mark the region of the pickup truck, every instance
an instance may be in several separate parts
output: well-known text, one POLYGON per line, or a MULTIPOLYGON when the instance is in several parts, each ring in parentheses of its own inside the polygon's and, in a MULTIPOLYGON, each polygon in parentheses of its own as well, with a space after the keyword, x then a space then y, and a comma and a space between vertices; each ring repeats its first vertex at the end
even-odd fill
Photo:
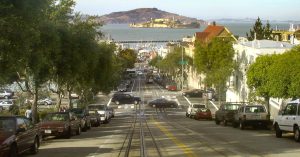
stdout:
POLYGON ((215 122, 218 126, 220 123, 221 122, 223 122, 223 125, 226 126, 228 122, 233 123, 234 119, 234 115, 235 113, 241 105, 242 104, 236 103, 223 103, 225 104, 221 104, 220 108, 215 113, 215 122))

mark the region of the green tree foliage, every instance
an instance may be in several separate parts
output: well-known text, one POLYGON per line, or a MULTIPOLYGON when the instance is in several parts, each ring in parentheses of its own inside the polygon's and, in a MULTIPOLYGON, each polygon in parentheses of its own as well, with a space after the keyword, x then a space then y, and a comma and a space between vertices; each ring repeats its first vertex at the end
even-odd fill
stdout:
MULTIPOLYGON (((158 63, 160 69, 169 74, 178 78, 179 77, 181 77, 182 73, 182 56, 183 54, 183 59, 184 63, 183 64, 187 63, 187 65, 192 65, 193 63, 192 59, 188 56, 185 53, 183 48, 179 46, 176 46, 173 51, 167 54, 165 58, 158 63)), ((184 72, 185 80, 187 77, 187 75, 185 71, 184 72)))
POLYGON ((272 35, 272 29, 270 24, 269 21, 267 22, 265 26, 262 23, 259 17, 258 18, 253 26, 252 30, 251 28, 250 30, 250 34, 246 33, 247 38, 251 41, 255 39, 255 35, 256 35, 256 39, 258 40, 267 39, 272 39, 271 33, 272 35))
POLYGON ((234 66, 233 55, 234 57, 234 51, 232 46, 232 42, 224 40, 219 38, 214 38, 211 43, 205 44, 201 43, 197 41, 195 45, 195 47, 194 54, 195 52, 194 63, 195 67, 198 72, 205 75, 205 79, 204 81, 207 87, 208 86, 214 85, 218 88, 222 88, 225 87, 226 81, 229 76, 230 76, 234 66))
POLYGON ((159 64, 162 60, 162 57, 160 56, 156 56, 156 57, 152 59, 149 63, 149 65, 153 66, 154 67, 158 68, 159 64))
POLYGON ((298 46, 289 51, 279 55, 274 54, 272 55, 267 55, 258 57, 255 62, 249 68, 247 72, 247 84, 250 89, 254 91, 256 95, 264 98, 269 109, 269 100, 271 97, 282 98, 294 98, 300 96, 300 80, 299 82, 300 77, 299 72, 300 74, 300 62, 299 64, 300 57, 300 47, 298 46))
POLYGON ((132 49, 123 49, 125 50, 120 50, 118 54, 118 56, 120 59, 122 63, 124 68, 133 68, 135 63, 136 63, 137 59, 137 55, 135 51, 132 49))

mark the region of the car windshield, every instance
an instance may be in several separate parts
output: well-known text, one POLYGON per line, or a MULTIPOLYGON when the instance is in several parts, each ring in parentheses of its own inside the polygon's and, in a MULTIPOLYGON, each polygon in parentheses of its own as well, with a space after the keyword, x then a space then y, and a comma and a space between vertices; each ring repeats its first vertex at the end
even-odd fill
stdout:
POLYGON ((225 104, 225 109, 228 110, 238 110, 238 109, 240 105, 236 104, 227 104, 226 106, 225 104))
POLYGON ((205 105, 201 105, 200 104, 196 105, 193 105, 194 108, 205 108, 205 105))
POLYGON ((45 118, 44 117, 44 121, 64 121, 68 120, 68 116, 69 117, 67 113, 54 113, 50 114, 47 114, 45 118))
POLYGON ((266 112, 265 108, 262 106, 246 106, 245 111, 247 113, 257 113, 266 112))
POLYGON ((0 131, 7 132, 11 132, 15 131, 15 126, 16 126, 15 124, 15 120, 12 118, 0 118, 0 131))

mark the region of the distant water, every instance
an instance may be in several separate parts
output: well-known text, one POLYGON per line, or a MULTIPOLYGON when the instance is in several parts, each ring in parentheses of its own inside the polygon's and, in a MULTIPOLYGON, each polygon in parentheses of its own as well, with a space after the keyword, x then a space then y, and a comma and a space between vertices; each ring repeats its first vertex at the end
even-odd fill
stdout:
MULTIPOLYGON (((126 24, 108 24, 110 25, 105 25, 100 29, 107 37, 109 36, 113 39, 117 41, 120 40, 139 40, 143 41, 148 40, 146 41, 157 40, 180 40, 184 37, 189 36, 193 36, 196 32, 200 32, 204 30, 206 26, 202 26, 198 29, 179 29, 157 28, 131 28, 126 24)), ((254 23, 218 23, 218 25, 223 25, 227 27, 233 34, 241 37, 245 37, 247 32, 253 27, 254 23)), ((275 29, 276 25, 278 29, 288 29, 290 24, 286 23, 280 23, 272 24, 271 22, 271 26, 275 29)))

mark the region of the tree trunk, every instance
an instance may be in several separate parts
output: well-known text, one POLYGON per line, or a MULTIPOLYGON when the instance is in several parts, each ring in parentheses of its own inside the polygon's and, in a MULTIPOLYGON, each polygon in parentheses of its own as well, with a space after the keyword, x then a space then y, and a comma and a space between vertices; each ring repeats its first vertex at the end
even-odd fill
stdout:
POLYGON ((73 107, 71 95, 71 90, 68 90, 68 98, 69 102, 68 103, 69 109, 72 109, 73 107))
POLYGON ((56 107, 58 111, 60 110, 61 106, 62 96, 61 92, 58 92, 57 95, 57 102, 56 107))
POLYGON ((36 83, 35 85, 33 95, 34 99, 33 97, 33 102, 31 110, 32 110, 32 120, 33 124, 39 123, 38 122, 38 118, 39 120, 37 108, 38 94, 38 89, 36 83))
POLYGON ((267 104, 268 115, 270 116, 270 104, 269 100, 270 102, 270 97, 265 97, 265 100, 267 104))

